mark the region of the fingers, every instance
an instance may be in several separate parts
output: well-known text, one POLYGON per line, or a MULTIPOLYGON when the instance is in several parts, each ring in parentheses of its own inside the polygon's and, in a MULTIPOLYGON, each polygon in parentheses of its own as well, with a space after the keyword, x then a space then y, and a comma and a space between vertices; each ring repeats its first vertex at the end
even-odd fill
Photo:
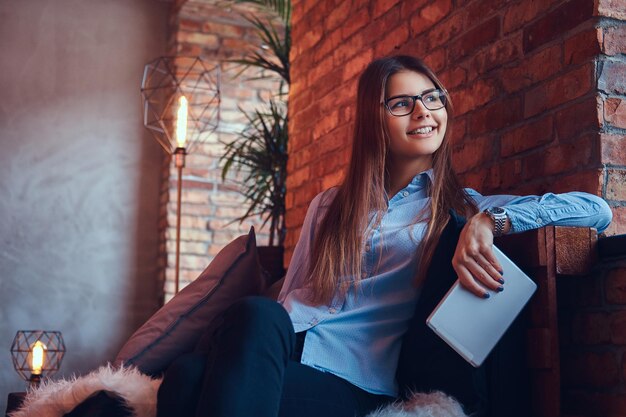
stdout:
POLYGON ((504 282, 501 272, 501 266, 490 247, 480 249, 463 251, 456 254, 453 260, 453 266, 457 274, 462 285, 474 294, 480 297, 489 298, 489 292, 485 290, 499 291, 504 291, 504 282))
POLYGON ((478 283, 468 269, 461 265, 455 266, 455 267, 460 283, 464 286, 464 287, 475 295, 482 298, 489 298, 490 294, 486 291, 484 287, 478 284, 478 283))

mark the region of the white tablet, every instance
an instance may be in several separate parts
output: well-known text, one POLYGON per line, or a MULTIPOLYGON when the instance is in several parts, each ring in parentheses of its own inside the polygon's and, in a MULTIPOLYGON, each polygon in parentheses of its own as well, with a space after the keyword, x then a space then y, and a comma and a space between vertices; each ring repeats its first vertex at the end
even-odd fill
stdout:
POLYGON ((485 299, 476 296, 461 286, 458 279, 427 319, 427 325, 466 360, 475 367, 480 366, 536 290, 536 284, 516 265, 497 248, 493 245, 493 250, 503 269, 504 292, 490 291, 490 298, 485 299))

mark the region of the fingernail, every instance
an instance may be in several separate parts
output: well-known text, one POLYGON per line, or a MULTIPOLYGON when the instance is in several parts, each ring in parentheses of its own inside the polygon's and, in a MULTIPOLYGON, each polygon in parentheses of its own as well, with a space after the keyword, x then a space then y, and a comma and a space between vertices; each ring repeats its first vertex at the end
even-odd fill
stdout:
POLYGON ((498 282, 501 284, 504 284, 505 283, 504 279, 500 278, 499 280, 498 278, 498 282))
POLYGON ((498 292, 500 292, 504 291, 504 287, 503 286, 499 286, 497 289, 498 292))
POLYGON ((505 273, 501 270, 497 272, 501 273, 499 274, 502 275, 505 273))
POLYGON ((486 292, 483 294, 483 298, 486 299, 490 298, 490 294, 486 292))

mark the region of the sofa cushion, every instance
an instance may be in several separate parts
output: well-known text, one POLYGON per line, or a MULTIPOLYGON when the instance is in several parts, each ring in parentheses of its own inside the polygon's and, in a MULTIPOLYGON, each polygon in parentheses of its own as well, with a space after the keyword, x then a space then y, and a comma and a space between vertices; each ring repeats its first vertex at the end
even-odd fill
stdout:
POLYGON ((142 326, 137 330, 125 344, 117 356, 115 363, 135 366, 145 374, 155 375, 164 371, 175 358, 182 354, 193 350, 198 339, 214 318, 222 312, 235 301, 244 296, 263 294, 268 285, 267 279, 260 271, 254 229, 251 227, 249 234, 237 238, 221 250, 199 277, 181 291, 159 310, 142 326))

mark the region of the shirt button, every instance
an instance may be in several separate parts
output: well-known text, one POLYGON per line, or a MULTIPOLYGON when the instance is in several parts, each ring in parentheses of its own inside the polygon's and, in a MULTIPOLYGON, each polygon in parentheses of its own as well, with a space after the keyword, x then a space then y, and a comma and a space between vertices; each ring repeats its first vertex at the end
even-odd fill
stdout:
POLYGON ((539 225, 540 224, 543 222, 542 218, 537 218, 536 221, 539 225))
POLYGON ((330 307, 328 311, 330 314, 334 314, 338 311, 334 308, 332 307, 331 308, 330 307))
POLYGON ((317 319, 313 319, 310 321, 310 325, 315 326, 318 322, 318 320, 317 319))
POLYGON ((365 250, 369 252, 371 248, 371 246, 370 245, 366 245, 365 248, 365 250))
POLYGON ((402 196, 405 197, 406 197, 410 194, 409 193, 408 191, 404 191, 403 193, 402 191, 402 196))

